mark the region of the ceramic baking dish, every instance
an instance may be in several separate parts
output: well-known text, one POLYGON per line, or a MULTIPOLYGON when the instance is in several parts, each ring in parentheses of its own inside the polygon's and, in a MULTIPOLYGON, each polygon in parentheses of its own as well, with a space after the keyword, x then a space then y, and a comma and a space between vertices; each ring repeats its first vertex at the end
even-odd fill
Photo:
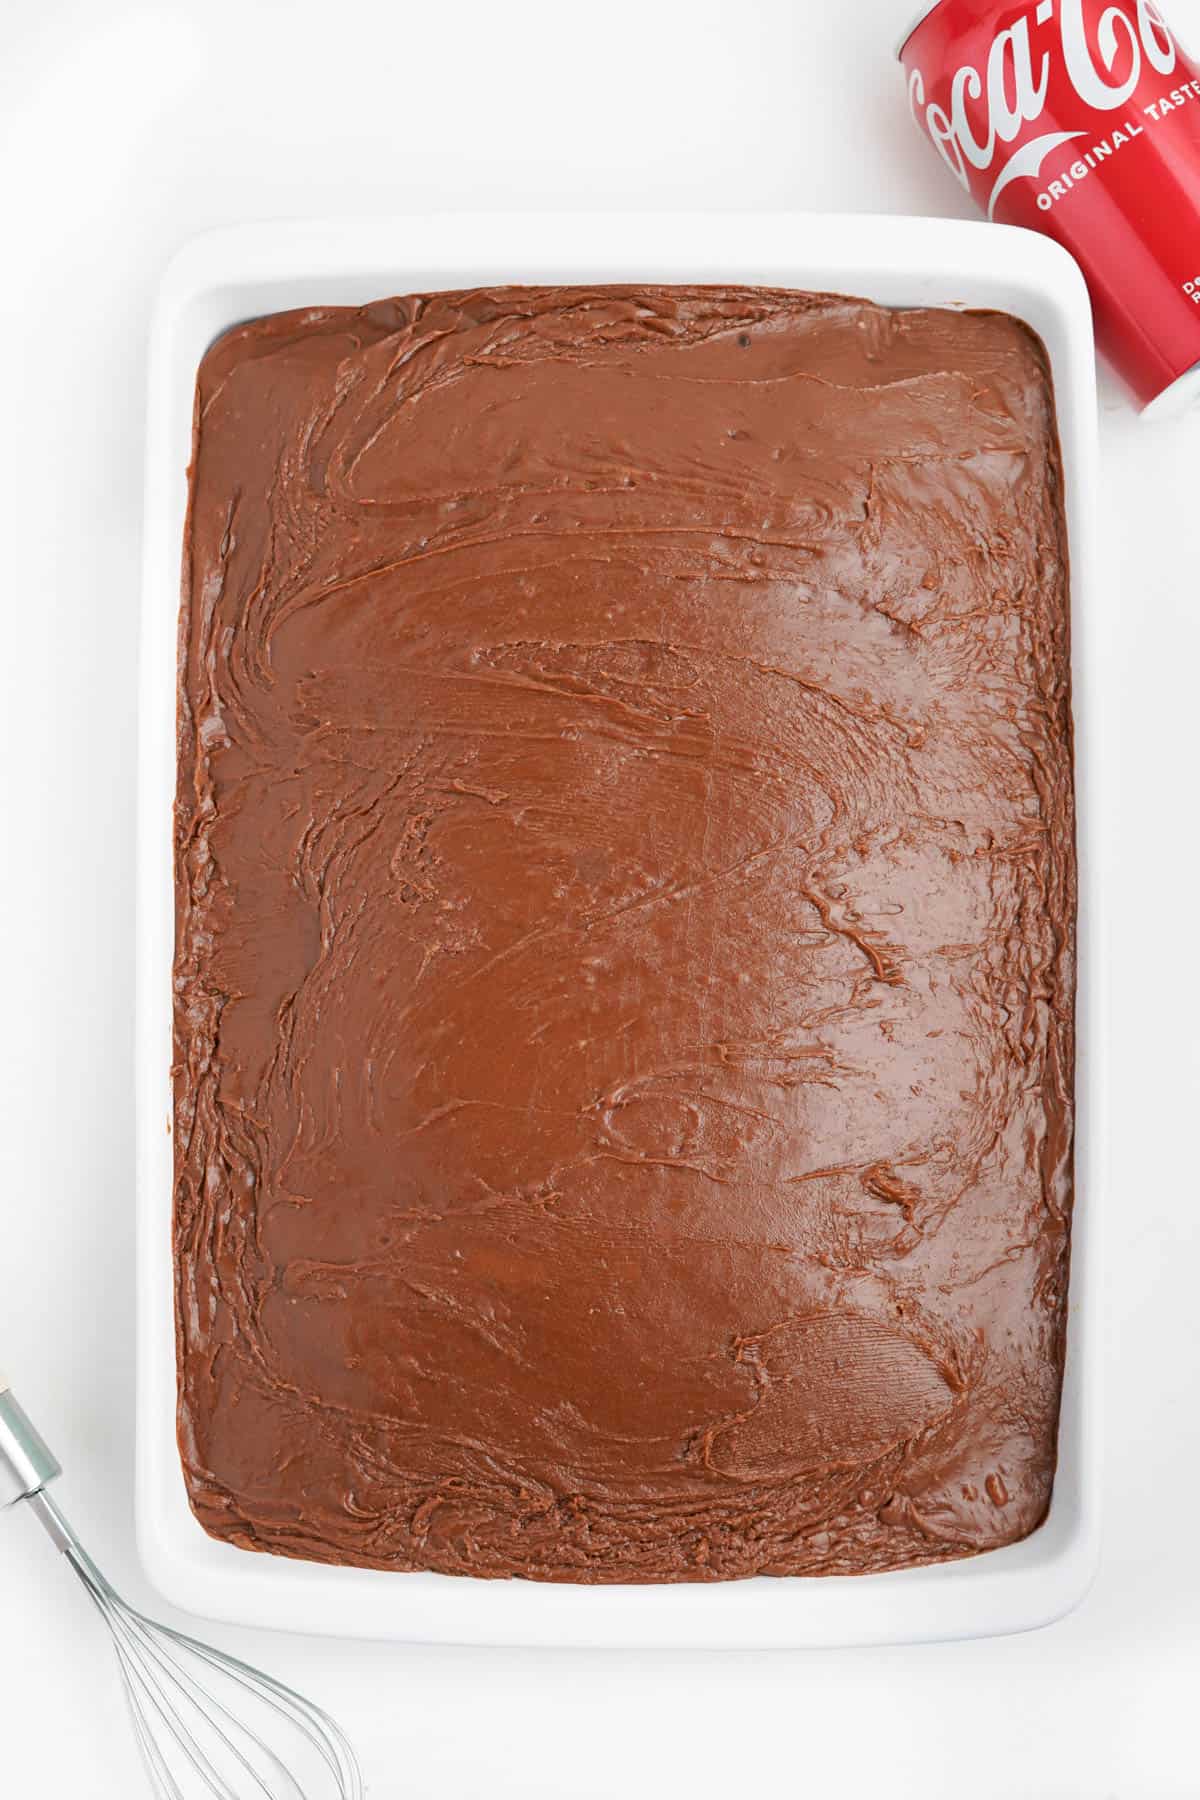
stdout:
POLYGON ((258 1626, 430 1642, 637 1647, 816 1647, 1006 1634, 1046 1624, 1074 1607, 1089 1586, 1099 1555, 1100 1480, 1096 1244, 1104 1209, 1106 1090, 1104 906, 1107 811, 1102 677, 1108 622, 1095 564, 1096 402, 1090 305, 1080 273, 1065 252, 1041 236, 997 226, 923 219, 780 215, 448 216, 234 228, 193 241, 172 261, 160 289, 151 345, 141 683, 138 977, 138 1538, 148 1574, 167 1599, 192 1612, 258 1626), (229 325, 256 315, 311 304, 361 303, 387 294, 509 282, 640 281, 758 283, 853 293, 887 304, 998 307, 1022 317, 1045 339, 1054 371, 1065 465, 1072 568, 1082 873, 1078 1177, 1068 1354, 1057 1482, 1049 1521, 1025 1543, 947 1566, 859 1578, 767 1579, 713 1586, 590 1588, 330 1568, 243 1551, 208 1538, 189 1511, 175 1440, 175 1364, 172 1291, 170 1086, 176 635, 195 370, 207 345, 229 325))

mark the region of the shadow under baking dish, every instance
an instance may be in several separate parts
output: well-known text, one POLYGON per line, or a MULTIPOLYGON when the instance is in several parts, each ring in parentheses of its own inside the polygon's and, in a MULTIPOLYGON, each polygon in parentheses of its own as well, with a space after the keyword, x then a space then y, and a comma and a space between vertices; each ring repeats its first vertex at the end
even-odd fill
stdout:
POLYGON ((1012 1633, 1051 1623, 1080 1602, 1096 1570, 1101 1532, 1096 1243, 1107 1171, 1105 882, 1108 777, 1101 705, 1108 639, 1106 601, 1095 563, 1096 399, 1090 303, 1070 256, 1042 236, 999 226, 942 220, 789 215, 449 215, 360 222, 239 227, 197 239, 173 260, 160 288, 151 344, 140 709, 137 980, 138 1206, 137 1522, 140 1549, 149 1577, 169 1601, 198 1614, 250 1625, 415 1642, 599 1647, 796 1648, 894 1643, 1012 1633), (501 282, 734 282, 851 293, 888 305, 993 307, 1022 317, 1044 339, 1054 371, 1071 553, 1080 871, 1076 1190, 1068 1349, 1055 1492, 1048 1521, 1025 1542, 965 1561, 874 1576, 771 1579, 697 1586, 586 1587, 343 1569, 254 1554, 208 1538, 189 1510, 176 1443, 172 1248, 171 1005, 174 905, 171 827, 175 772, 176 633, 195 371, 209 342, 234 322, 310 303, 359 304, 391 294, 501 282))

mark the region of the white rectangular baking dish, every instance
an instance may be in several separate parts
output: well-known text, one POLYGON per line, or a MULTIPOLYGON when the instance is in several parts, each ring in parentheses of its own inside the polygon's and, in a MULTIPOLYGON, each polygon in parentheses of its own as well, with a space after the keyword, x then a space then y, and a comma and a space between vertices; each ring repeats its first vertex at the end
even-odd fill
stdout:
POLYGON ((149 1577, 169 1600, 192 1612, 258 1626, 428 1642, 606 1647, 826 1647, 986 1636, 1044 1626, 1079 1603, 1099 1559, 1100 1474, 1096 1249, 1106 1176, 1105 878, 1107 813, 1103 697, 1108 624, 1094 550, 1097 442, 1091 312, 1082 278, 1068 255, 1043 237, 999 226, 923 219, 782 215, 449 215, 383 221, 238 227, 203 237, 180 251, 164 277, 155 314, 150 366, 141 688, 137 1061, 138 1069, 138 1540, 149 1577), (1049 1521, 1026 1543, 954 1565, 860 1578, 760 1580, 724 1585, 594 1589, 329 1568, 246 1552, 208 1538, 190 1513, 176 1447, 172 1281, 170 1092, 176 633, 195 371, 207 344, 230 324, 267 312, 317 303, 360 303, 393 293, 512 282, 634 280, 759 283, 848 292, 888 304, 998 307, 1025 318, 1045 339, 1054 369, 1064 456, 1072 563, 1082 868, 1078 1177, 1068 1362, 1057 1482, 1049 1521))

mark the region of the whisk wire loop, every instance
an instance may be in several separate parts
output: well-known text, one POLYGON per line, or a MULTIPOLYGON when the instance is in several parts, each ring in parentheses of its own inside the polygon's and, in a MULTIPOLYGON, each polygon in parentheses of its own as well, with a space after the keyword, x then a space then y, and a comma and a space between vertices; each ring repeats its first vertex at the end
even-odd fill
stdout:
POLYGON ((110 1632, 136 1742, 158 1800, 190 1800, 201 1793, 209 1800, 315 1800, 319 1791, 335 1800, 363 1800, 363 1786, 354 1753, 336 1721, 295 1691, 243 1661, 147 1617, 125 1602, 108 1582, 44 1488, 27 1496, 28 1502, 76 1572, 110 1632), (292 1762, 265 1733, 283 1727, 304 1759, 304 1785, 292 1762), (264 1714, 257 1727, 233 1710, 234 1695, 264 1714), (325 1784, 319 1789, 306 1784, 310 1774, 325 1784))

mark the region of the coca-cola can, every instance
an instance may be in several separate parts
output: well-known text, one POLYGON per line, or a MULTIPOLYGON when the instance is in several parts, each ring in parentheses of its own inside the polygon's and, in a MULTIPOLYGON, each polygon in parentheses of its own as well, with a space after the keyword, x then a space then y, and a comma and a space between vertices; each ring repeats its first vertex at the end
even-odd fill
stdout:
POLYGON ((1008 0, 942 0, 923 9, 900 49, 912 112, 953 175, 992 219, 1052 235, 1076 257, 1090 286, 1099 344, 1144 407, 1168 394, 1200 393, 1200 68, 1187 57, 1152 0, 1008 0))

